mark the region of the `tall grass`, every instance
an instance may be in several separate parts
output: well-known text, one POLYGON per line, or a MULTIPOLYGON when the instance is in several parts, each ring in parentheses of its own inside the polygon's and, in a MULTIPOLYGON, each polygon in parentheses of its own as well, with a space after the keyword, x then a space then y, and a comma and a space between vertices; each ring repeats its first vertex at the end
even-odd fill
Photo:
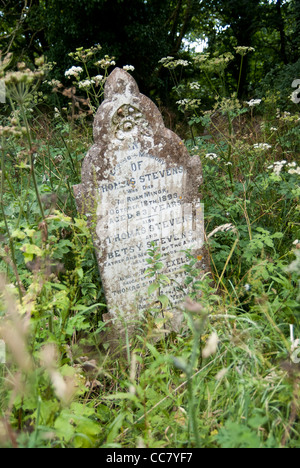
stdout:
MULTIPOLYGON (((211 274, 200 283, 193 259, 187 254, 186 285, 189 295, 182 307, 186 323, 181 333, 168 335, 155 344, 148 338, 160 329, 150 308, 136 335, 127 345, 127 358, 114 359, 105 340, 105 326, 101 317, 106 309, 92 243, 86 223, 76 211, 71 187, 80 180, 81 163, 92 142, 91 128, 88 95, 81 102, 60 83, 51 83, 71 104, 53 104, 39 89, 45 89, 49 67, 40 61, 36 73, 21 64, 18 71, 6 73, 8 97, 0 128, 1 149, 0 290, 0 338, 6 343, 6 362, 0 365, 0 444, 4 447, 234 447, 299 447, 299 367, 297 349, 300 334, 299 311, 299 238, 299 115, 278 111, 270 96, 253 106, 223 95, 227 56, 214 63, 198 58, 198 63, 206 62, 205 72, 208 78, 216 66, 220 81, 212 80, 218 100, 213 110, 202 112, 196 92, 201 92, 201 82, 185 83, 173 93, 186 92, 179 105, 190 124, 192 138, 186 137, 186 144, 192 155, 201 158, 204 173, 203 196, 207 241, 211 262, 211 274)), ((154 275, 159 287, 168 280, 162 266, 154 275)), ((103 86, 112 59, 103 58, 103 86)), ((180 62, 171 68, 173 74, 187 63, 180 62)), ((78 90, 83 78, 72 75, 78 90)), ((77 50, 77 59, 85 57, 85 50, 77 50)), ((100 87, 93 96, 100 100, 100 87)), ((156 261, 154 250, 150 258, 156 261)))

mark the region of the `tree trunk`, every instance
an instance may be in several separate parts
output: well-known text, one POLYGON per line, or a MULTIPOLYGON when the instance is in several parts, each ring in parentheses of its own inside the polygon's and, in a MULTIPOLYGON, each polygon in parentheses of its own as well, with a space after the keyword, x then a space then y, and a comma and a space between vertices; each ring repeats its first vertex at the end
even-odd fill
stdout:
POLYGON ((284 19, 283 19, 281 7, 282 7, 282 0, 277 0, 276 5, 276 9, 278 17, 278 29, 280 36, 280 55, 282 60, 285 65, 289 62, 288 61, 286 53, 286 37, 284 29, 284 19))
POLYGON ((194 2, 196 0, 188 0, 187 4, 184 18, 182 27, 181 28, 178 38, 173 42, 174 45, 172 51, 172 55, 176 55, 178 52, 181 46, 182 41, 185 35, 188 30, 193 14, 193 10, 194 2))

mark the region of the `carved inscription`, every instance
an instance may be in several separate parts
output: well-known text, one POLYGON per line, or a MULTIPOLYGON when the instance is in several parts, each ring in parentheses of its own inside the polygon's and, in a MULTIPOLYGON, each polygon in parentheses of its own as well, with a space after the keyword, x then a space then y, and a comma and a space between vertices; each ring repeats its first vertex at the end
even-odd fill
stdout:
POLYGON ((165 266, 164 273, 175 281, 163 291, 171 300, 173 307, 184 299, 180 286, 185 275, 182 266, 188 262, 184 250, 202 247, 203 233, 202 207, 200 203, 184 204, 182 189, 186 182, 186 170, 181 166, 167 167, 166 161, 148 152, 141 151, 138 143, 134 143, 123 155, 119 154, 120 160, 111 174, 111 180, 100 184, 98 189, 99 201, 97 216, 98 222, 96 231, 106 255, 103 265, 103 279, 107 284, 107 299, 111 306, 111 312, 119 313, 135 309, 140 310, 149 305, 148 288, 154 279, 146 277, 146 271, 149 266, 146 260, 148 256, 147 251, 153 243, 160 247, 163 262, 165 266), (124 296, 127 301, 124 305, 124 296))
POLYGON ((165 128, 161 114, 152 101, 140 93, 137 84, 125 70, 115 69, 108 78, 105 87, 105 98, 96 115, 94 125, 94 144, 84 160, 82 170, 82 183, 74 187, 78 209, 85 214, 92 232, 95 250, 107 303, 107 312, 103 319, 112 325, 107 335, 112 347, 128 338, 134 333, 135 325, 153 299, 148 297, 148 288, 154 280, 146 274, 149 255, 147 251, 153 244, 159 248, 164 269, 160 271, 172 281, 159 292, 170 298, 170 317, 168 329, 177 331, 181 328, 182 316, 177 307, 185 298, 184 281, 185 277, 184 266, 187 262, 185 251, 189 250, 198 260, 197 267, 205 273, 208 269, 207 255, 203 243, 203 211, 198 190, 203 180, 200 159, 190 157, 183 143, 177 135, 165 128))

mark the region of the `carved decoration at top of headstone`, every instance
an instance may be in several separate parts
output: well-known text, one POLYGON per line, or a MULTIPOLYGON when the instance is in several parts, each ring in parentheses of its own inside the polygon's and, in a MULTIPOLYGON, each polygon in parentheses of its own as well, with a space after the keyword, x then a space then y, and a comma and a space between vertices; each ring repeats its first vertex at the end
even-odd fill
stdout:
POLYGON ((78 209, 86 215, 91 228, 99 267, 109 312, 103 318, 112 325, 112 332, 108 335, 111 340, 123 340, 125 327, 130 338, 140 315, 144 313, 149 304, 148 287, 154 280, 146 275, 148 252, 152 242, 160 247, 164 268, 162 272, 170 278, 171 283, 159 292, 170 297, 170 319, 166 329, 179 331, 183 316, 176 307, 183 302, 186 292, 182 287, 185 276, 182 266, 188 262, 183 250, 191 249, 191 253, 199 259, 197 266, 204 273, 208 271, 208 257, 204 246, 203 212, 198 190, 202 182, 202 172, 199 158, 190 156, 181 139, 171 131, 166 128, 159 110, 151 100, 139 92, 136 82, 126 71, 116 68, 108 78, 105 87, 105 98, 96 115, 94 125, 94 145, 88 153, 83 163, 81 184, 74 187, 78 209))

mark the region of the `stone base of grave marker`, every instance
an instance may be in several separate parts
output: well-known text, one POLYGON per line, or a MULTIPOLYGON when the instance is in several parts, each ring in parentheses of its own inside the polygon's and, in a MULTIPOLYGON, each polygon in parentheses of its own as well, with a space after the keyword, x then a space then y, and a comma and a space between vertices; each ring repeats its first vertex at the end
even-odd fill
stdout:
POLYGON ((134 335, 135 330, 151 304, 156 303, 158 294, 167 296, 170 302, 163 314, 158 313, 154 319, 160 328, 159 319, 164 323, 160 331, 181 331, 183 315, 181 306, 187 293, 184 283, 186 276, 183 266, 189 262, 184 251, 189 251, 197 260, 197 266, 204 275, 209 271, 208 256, 204 243, 203 208, 198 190, 202 182, 201 164, 198 157, 191 157, 179 137, 166 128, 159 110, 151 100, 140 93, 135 80, 124 70, 116 68, 108 78, 105 87, 105 98, 96 115, 94 125, 94 145, 88 153, 83 163, 81 184, 73 187, 79 211, 86 216, 91 229, 101 277, 106 297, 108 312, 103 317, 110 330, 106 335, 112 350, 119 346, 124 349, 134 335), (155 279, 147 275, 149 255, 147 251, 153 243, 160 248, 161 260, 164 266, 159 272, 167 276, 171 281, 149 297, 148 289, 155 279))

